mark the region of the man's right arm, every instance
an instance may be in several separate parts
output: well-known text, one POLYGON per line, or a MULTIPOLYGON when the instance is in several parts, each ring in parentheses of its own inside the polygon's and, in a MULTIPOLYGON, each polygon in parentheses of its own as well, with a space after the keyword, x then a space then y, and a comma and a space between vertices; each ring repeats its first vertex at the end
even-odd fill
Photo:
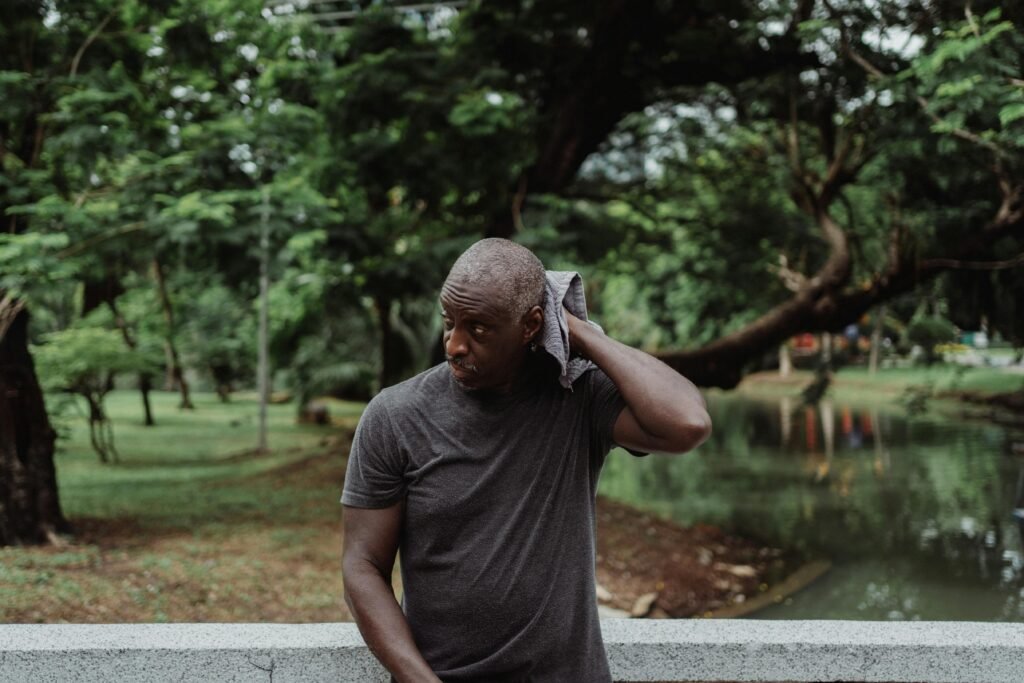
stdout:
POLYGON ((407 621, 394 595, 391 578, 398 547, 404 502, 400 502, 384 509, 368 509, 344 506, 343 521, 343 576, 346 602, 367 645, 380 662, 388 669, 399 683, 439 683, 440 679, 434 674, 416 646, 407 621))

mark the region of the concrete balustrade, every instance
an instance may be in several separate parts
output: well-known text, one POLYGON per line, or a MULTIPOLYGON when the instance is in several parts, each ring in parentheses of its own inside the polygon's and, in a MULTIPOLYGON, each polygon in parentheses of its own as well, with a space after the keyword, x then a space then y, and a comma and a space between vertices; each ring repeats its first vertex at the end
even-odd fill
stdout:
MULTIPOLYGON (((1024 624, 941 622, 900 622, 606 619, 601 623, 615 681, 874 681, 939 683, 1024 683, 1024 624)), ((274 683, 320 681, 366 683, 390 680, 366 648, 354 624, 182 624, 52 625, 0 625, 0 682, 82 681, 270 681, 274 683)))

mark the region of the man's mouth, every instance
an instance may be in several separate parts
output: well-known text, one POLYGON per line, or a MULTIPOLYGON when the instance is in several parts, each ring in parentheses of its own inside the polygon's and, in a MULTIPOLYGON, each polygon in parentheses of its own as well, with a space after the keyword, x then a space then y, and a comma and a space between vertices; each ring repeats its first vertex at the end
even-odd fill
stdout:
POLYGON ((468 379, 477 374, 478 370, 475 366, 463 363, 449 357, 448 363, 451 370, 457 379, 468 379))

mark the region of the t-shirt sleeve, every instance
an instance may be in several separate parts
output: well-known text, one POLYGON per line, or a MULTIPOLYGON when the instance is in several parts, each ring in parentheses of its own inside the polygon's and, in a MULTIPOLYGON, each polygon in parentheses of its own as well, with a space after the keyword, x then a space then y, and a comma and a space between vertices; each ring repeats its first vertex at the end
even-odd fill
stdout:
POLYGON ((353 507, 378 509, 391 506, 401 500, 406 495, 405 470, 406 460, 396 438, 383 394, 379 394, 367 406, 356 428, 348 460, 341 503, 353 507))
MULTIPOLYGON (((614 443, 613 432, 615 423, 626 404, 624 399, 612 380, 600 369, 595 369, 587 373, 589 377, 591 396, 592 436, 599 454, 603 457, 613 448, 619 444, 614 443)), ((647 453, 626 449, 635 456, 643 456, 647 453)))

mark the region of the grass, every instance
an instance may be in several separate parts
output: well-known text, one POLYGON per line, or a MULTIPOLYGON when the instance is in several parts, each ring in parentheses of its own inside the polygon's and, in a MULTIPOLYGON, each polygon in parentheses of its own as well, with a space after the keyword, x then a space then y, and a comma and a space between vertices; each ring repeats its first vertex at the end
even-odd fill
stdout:
POLYGON ((256 453, 256 402, 250 395, 222 405, 212 393, 195 395, 196 411, 179 411, 175 394, 153 393, 156 427, 142 427, 138 395, 133 392, 114 392, 107 401, 122 462, 103 466, 90 448, 83 418, 68 419, 69 439, 60 442, 56 460, 61 503, 76 532, 64 547, 0 549, 0 622, 333 621, 349 618, 342 597, 340 570, 340 494, 350 432, 363 405, 332 402, 333 428, 296 424, 294 405, 273 405, 269 414, 270 453, 256 453))
MULTIPOLYGON (((871 402, 898 403, 906 399, 907 393, 917 390, 939 395, 948 392, 968 392, 984 396, 1024 390, 1024 375, 1001 368, 980 367, 976 368, 946 364, 937 364, 930 367, 896 368, 884 368, 872 376, 865 367, 844 367, 837 372, 830 392, 838 399, 854 402, 871 402)), ((740 388, 744 392, 766 395, 796 395, 813 380, 813 373, 809 371, 795 371, 785 379, 774 372, 757 373, 746 378, 740 388)))
POLYGON ((933 384, 935 391, 968 391, 989 394, 1017 391, 1024 389, 1024 375, 997 368, 981 367, 975 368, 945 364, 938 364, 930 367, 912 368, 890 368, 881 370, 872 377, 864 367, 853 367, 841 369, 837 376, 839 382, 853 386, 860 385, 868 385, 894 391, 904 391, 907 387, 933 384))

